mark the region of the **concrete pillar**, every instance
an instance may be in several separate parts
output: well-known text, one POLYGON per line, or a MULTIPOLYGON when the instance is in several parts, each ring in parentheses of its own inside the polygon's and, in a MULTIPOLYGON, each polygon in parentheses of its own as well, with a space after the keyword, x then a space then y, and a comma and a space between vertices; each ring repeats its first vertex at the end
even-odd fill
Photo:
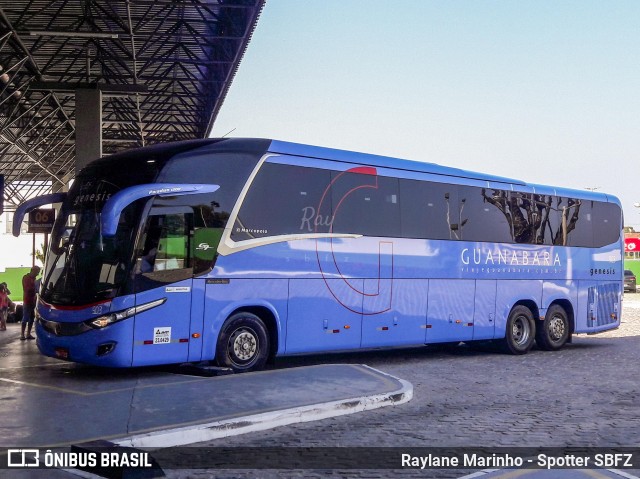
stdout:
POLYGON ((91 161, 100 158, 102 154, 102 92, 98 89, 78 89, 76 92, 76 122, 75 126, 76 136, 76 173, 83 167, 91 161))

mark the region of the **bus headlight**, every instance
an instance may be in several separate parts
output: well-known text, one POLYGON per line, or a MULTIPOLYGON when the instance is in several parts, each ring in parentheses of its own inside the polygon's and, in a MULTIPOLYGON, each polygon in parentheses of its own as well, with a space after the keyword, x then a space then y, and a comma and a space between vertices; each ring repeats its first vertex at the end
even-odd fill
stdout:
POLYGON ((123 320, 134 315, 136 313, 131 311, 135 308, 130 308, 126 310, 121 312, 106 315, 84 322, 94 328, 99 329, 103 328, 109 325, 123 320))
POLYGON ((121 311, 101 316, 97 318, 91 319, 84 322, 87 325, 95 329, 101 329, 110 325, 126 319, 140 313, 164 304, 166 302, 166 298, 165 298, 140 305, 121 311))

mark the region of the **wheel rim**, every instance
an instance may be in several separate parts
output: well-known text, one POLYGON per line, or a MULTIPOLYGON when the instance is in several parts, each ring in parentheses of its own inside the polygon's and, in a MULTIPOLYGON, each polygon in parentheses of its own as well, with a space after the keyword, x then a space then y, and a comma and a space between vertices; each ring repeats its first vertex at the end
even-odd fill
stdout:
POLYGON ((515 343, 520 346, 526 345, 529 340, 530 334, 531 333, 530 326, 528 319, 524 316, 517 316, 513 322, 512 329, 512 337, 515 343))
POLYGON ((549 337, 552 341, 556 342, 560 341, 563 337, 566 331, 566 325, 563 317, 559 315, 554 315, 550 320, 548 326, 548 331, 549 337))
POLYGON ((229 340, 229 347, 231 354, 230 356, 235 364, 245 365, 253 360, 256 356, 259 349, 259 346, 257 334, 250 328, 243 327, 236 330, 231 336, 229 340))

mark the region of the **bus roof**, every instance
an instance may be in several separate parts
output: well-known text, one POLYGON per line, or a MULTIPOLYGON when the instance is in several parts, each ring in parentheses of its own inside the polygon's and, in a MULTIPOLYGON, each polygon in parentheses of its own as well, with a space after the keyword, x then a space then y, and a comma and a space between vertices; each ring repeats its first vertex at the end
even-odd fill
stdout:
POLYGON ((426 162, 388 157, 364 153, 313 146, 282 141, 272 140, 268 151, 275 153, 309 157, 358 164, 365 164, 378 167, 440 175, 465 179, 478 180, 496 183, 503 183, 532 189, 532 191, 539 192, 545 191, 557 195, 599 201, 611 202, 620 205, 620 201, 614 196, 586 190, 577 190, 546 185, 532 184, 521 180, 487 174, 426 162))
POLYGON ((387 157, 364 153, 306 145, 273 140, 269 149, 269 152, 325 159, 356 164, 365 164, 378 167, 448 176, 519 185, 526 185, 524 181, 480 173, 426 162, 387 157))
POLYGON ((166 160, 184 154, 201 154, 209 151, 232 150, 241 151, 246 149, 255 151, 260 150, 267 152, 335 161, 356 164, 362 164, 384 168, 424 173, 471 180, 477 180, 512 185, 517 189, 522 188, 541 193, 610 202, 620 205, 620 201, 614 196, 586 190, 576 190, 548 185, 531 184, 521 180, 482 173, 420 161, 403 159, 358 152, 302 144, 270 139, 245 138, 212 138, 154 145, 124 152, 97 160, 96 164, 121 159, 140 163, 151 157, 162 158, 166 160))

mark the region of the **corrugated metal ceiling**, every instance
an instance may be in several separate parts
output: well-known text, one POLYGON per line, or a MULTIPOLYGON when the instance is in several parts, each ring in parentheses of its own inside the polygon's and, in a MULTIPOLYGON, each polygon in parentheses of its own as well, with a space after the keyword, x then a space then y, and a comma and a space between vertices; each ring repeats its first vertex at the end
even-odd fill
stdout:
POLYGON ((24 199, 48 191, 73 175, 75 160, 75 88, 100 88, 103 92, 103 153, 108 154, 152 143, 207 137, 250 38, 265 0, 0 0, 0 173, 5 175, 5 205, 10 208, 24 199))

